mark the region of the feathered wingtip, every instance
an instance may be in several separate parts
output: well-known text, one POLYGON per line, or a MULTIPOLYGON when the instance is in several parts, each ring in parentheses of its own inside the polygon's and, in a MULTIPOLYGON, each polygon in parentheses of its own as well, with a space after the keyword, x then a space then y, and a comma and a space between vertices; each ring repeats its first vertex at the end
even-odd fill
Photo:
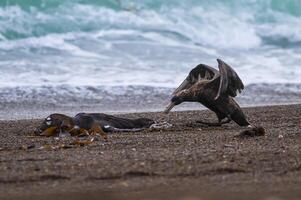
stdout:
POLYGON ((216 101, 220 96, 222 94, 227 94, 233 97, 235 97, 237 94, 237 90, 239 93, 244 89, 244 85, 241 80, 237 73, 236 74, 235 70, 222 60, 221 59, 217 59, 220 75, 221 76, 220 79, 219 88, 216 96, 215 99, 216 101))

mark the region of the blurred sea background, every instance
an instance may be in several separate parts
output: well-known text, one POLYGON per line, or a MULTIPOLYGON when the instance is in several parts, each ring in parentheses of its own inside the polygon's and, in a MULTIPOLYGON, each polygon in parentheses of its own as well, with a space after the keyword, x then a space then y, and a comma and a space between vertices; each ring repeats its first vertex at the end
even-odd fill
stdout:
MULTIPOLYGON (((50 112, 61 111, 72 113, 82 111, 113 112, 157 111, 164 108, 164 104, 168 102, 170 93, 186 76, 193 67, 201 62, 216 67, 216 58, 221 58, 233 67, 239 74, 247 87, 237 100, 244 106, 301 103, 301 0, 187 0, 183 1, 173 0, 26 0, 0 0, 0 119, 41 117, 50 112)), ((195 104, 185 104, 177 109, 193 109, 202 107, 195 104)))

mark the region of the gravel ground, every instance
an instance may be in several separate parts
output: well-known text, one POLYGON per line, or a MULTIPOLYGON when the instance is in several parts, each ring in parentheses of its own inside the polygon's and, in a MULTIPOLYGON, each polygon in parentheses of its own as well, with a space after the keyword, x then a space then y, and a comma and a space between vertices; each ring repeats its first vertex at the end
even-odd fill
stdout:
MULTIPOLYGON (((301 199, 301 105, 286 105, 246 108, 244 109, 249 119, 254 125, 263 126, 266 130, 265 136, 251 137, 238 137, 239 133, 246 129, 233 123, 228 124, 221 127, 207 127, 194 122, 199 119, 211 121, 216 120, 214 114, 208 111, 191 111, 171 112, 169 122, 173 124, 172 128, 165 130, 147 130, 133 133, 109 134, 109 141, 99 140, 83 146, 69 145, 77 138, 32 137, 33 128, 39 124, 42 120, 26 120, 0 121, 0 199, 63 199, 67 198, 80 199, 86 198, 93 199, 221 199, 295 199, 301 199)), ((161 113, 149 113, 122 114, 127 117, 146 117, 161 121, 165 119, 161 113)))

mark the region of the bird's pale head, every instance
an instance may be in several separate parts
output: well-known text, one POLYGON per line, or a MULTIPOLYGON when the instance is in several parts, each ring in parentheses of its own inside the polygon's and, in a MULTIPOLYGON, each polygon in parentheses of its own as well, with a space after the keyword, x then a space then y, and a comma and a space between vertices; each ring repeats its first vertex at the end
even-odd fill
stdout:
POLYGON ((182 97, 180 96, 175 95, 175 96, 172 97, 170 101, 171 101, 171 103, 175 104, 173 105, 178 105, 182 103, 183 101, 182 97))
POLYGON ((185 98, 188 94, 188 90, 181 90, 172 97, 169 104, 164 111, 165 114, 167 114, 171 111, 173 107, 180 104, 185 101, 185 98))

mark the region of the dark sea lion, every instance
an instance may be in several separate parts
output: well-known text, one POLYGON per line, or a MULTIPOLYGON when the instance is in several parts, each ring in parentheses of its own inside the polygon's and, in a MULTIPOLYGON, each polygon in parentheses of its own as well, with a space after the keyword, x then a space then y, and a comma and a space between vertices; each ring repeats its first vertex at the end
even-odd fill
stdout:
POLYGON ((104 131, 109 132, 119 132, 136 131, 148 128, 153 124, 155 123, 154 120, 153 120, 146 118, 129 119, 125 118, 118 117, 101 113, 78 113, 74 118, 75 124, 83 128, 87 128, 92 124, 90 123, 96 122, 100 124, 104 131))
POLYGON ((123 118, 105 114, 99 113, 79 113, 74 117, 70 117, 66 115, 56 113, 48 116, 42 123, 39 127, 35 129, 35 134, 47 136, 56 135, 62 132, 67 131, 72 135, 76 135, 87 132, 88 134, 94 133, 98 133, 104 136, 106 132, 126 132, 137 131, 142 130, 149 127, 155 123, 153 120, 145 118, 131 119, 123 118))
POLYGON ((251 126, 242 110, 238 104, 234 99, 237 93, 244 89, 244 86, 241 80, 235 71, 227 64, 221 60, 217 59, 219 71, 207 65, 201 64, 192 69, 189 74, 180 86, 173 92, 173 96, 170 103, 167 107, 164 112, 167 113, 175 106, 180 104, 183 102, 198 102, 202 104, 211 110, 216 113, 218 119, 218 123, 213 123, 198 121, 198 122, 203 124, 215 126, 219 126, 223 124, 228 123, 232 120, 236 122, 239 126, 251 126), (225 122, 221 120, 226 119, 225 122))

